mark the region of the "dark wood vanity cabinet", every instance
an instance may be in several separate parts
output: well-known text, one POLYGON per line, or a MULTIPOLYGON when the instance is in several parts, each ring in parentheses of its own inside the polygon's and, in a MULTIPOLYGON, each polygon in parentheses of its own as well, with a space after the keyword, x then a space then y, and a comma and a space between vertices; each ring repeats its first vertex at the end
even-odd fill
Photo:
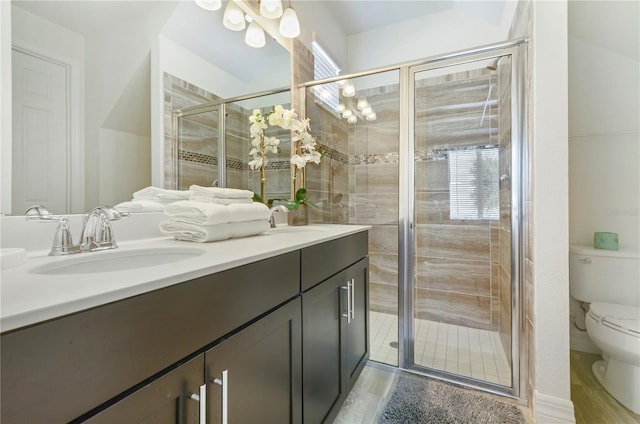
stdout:
POLYGON ((228 423, 320 423, 335 415, 368 358, 368 281, 367 232, 355 234, 210 275, 17 330, 2 333, 0 343, 1 401, 0 420, 3 424, 65 422, 110 423, 221 423, 225 414, 228 423))
MULTIPOLYGON (((344 244, 337 243, 326 248, 353 264, 316 285, 308 279, 307 284, 313 287, 302 293, 303 307, 303 389, 304 423, 309 424, 331 422, 351 389, 369 357, 368 274, 368 259, 366 255, 366 232, 363 237, 352 237, 346 245, 354 244, 345 250, 340 251, 344 244)), ((309 251, 303 250, 302 259, 302 271, 305 276, 305 257, 319 259, 324 256, 323 245, 315 246, 309 251)))

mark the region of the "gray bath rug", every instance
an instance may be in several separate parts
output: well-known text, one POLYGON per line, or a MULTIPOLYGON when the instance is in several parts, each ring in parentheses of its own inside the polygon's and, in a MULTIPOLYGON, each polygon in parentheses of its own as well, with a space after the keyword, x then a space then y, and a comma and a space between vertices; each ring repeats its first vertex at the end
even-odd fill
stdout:
POLYGON ((471 390, 465 389, 424 377, 402 374, 398 378, 393 392, 379 417, 379 424, 513 424, 525 423, 523 415, 516 405, 498 401, 481 394, 475 393, 471 390))

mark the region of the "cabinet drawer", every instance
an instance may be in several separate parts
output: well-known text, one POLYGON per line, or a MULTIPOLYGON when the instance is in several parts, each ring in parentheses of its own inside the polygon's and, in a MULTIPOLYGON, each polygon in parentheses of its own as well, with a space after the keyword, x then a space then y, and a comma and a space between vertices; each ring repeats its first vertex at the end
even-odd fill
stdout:
POLYGON ((300 259, 297 251, 218 273, 2 335, 1 342, 1 357, 2 399, 1 422, 68 422, 165 369, 295 296, 299 293, 300 259))
POLYGON ((301 269, 302 273, 301 284, 301 291, 305 291, 344 269, 368 255, 368 231, 364 231, 349 236, 312 246, 303 249, 301 255, 301 269))

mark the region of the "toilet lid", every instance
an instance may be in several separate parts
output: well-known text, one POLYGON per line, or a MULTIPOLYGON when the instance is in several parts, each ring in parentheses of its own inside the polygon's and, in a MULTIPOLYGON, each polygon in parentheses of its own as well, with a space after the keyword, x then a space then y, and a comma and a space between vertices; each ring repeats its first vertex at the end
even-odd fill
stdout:
POLYGON ((640 307, 633 306, 596 302, 590 304, 589 312, 593 318, 600 322, 610 324, 624 330, 639 334, 640 336, 640 307))

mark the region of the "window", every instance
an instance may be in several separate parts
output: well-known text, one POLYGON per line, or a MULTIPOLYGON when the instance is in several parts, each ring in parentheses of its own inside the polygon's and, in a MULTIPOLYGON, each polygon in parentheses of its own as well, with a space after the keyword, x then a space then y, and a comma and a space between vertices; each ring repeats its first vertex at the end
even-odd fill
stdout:
MULTIPOLYGON (((340 75, 340 69, 333 60, 319 44, 315 40, 312 44, 312 52, 314 59, 314 80, 319 80, 334 77, 340 75)), ((321 100, 329 109, 333 111, 337 108, 339 101, 339 88, 335 82, 314 87, 314 92, 317 98, 321 100)))
POLYGON ((498 146, 483 146, 456 150, 448 151, 449 173, 449 185, 450 215, 451 219, 468 220, 499 220, 499 174, 498 146))

